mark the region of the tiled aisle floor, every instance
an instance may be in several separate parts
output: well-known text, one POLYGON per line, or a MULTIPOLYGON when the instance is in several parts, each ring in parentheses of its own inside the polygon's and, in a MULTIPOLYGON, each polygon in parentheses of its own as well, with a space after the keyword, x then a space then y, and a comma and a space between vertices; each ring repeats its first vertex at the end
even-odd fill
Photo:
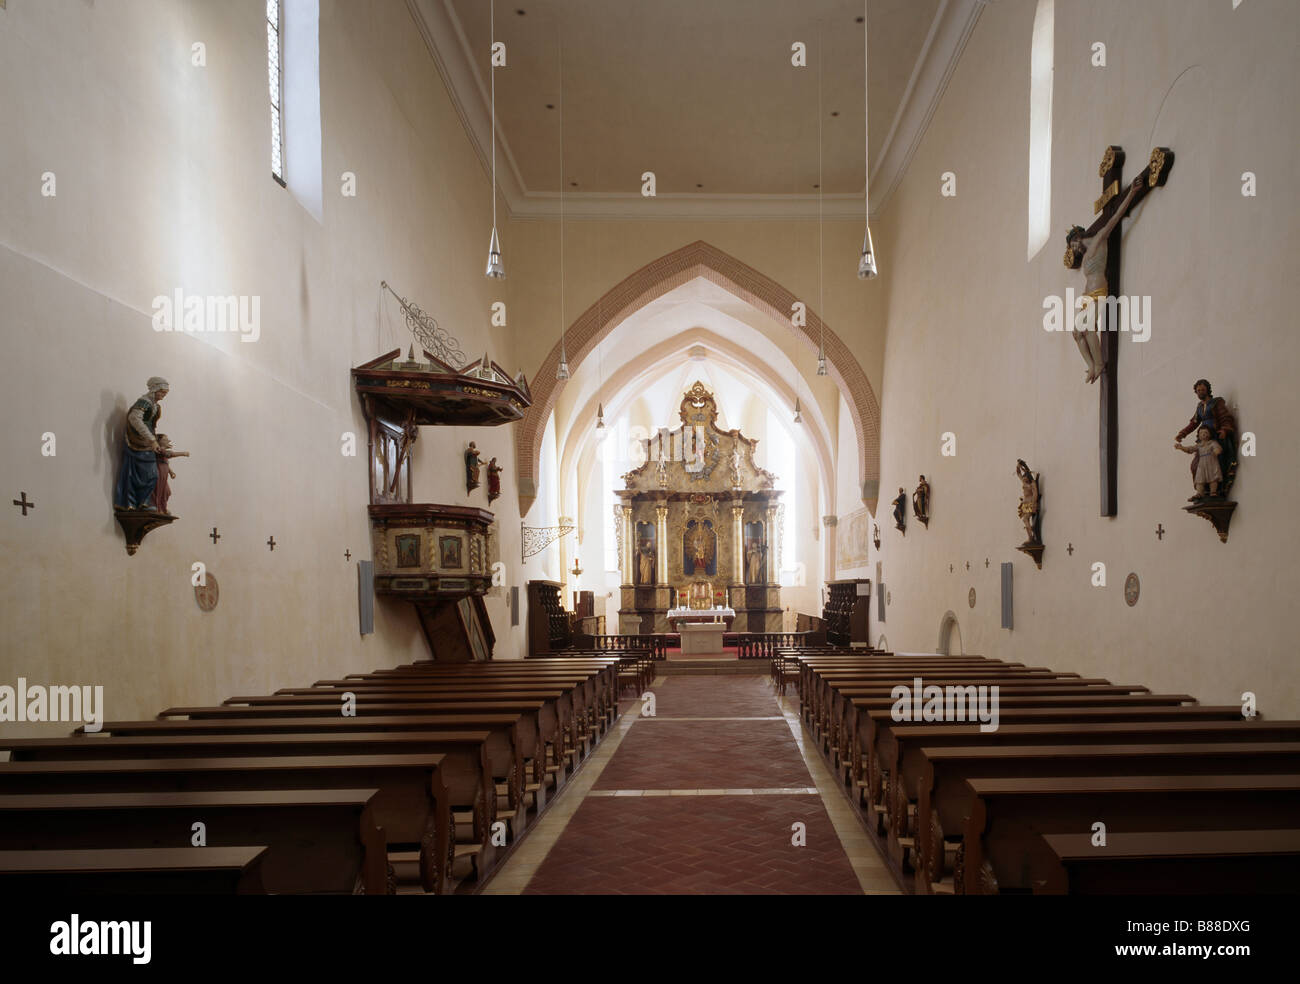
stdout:
POLYGON ((796 708, 774 695, 766 675, 663 676, 655 684, 655 717, 640 717, 641 702, 626 701, 618 724, 483 891, 490 894, 899 894, 895 883, 814 747, 806 748, 796 708), (803 824, 804 846, 794 846, 794 824, 803 824))

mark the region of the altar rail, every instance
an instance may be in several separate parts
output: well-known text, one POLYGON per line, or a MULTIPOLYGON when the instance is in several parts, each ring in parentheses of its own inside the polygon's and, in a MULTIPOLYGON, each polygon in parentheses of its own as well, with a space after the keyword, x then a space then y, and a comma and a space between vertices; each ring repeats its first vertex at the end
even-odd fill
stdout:
POLYGON ((771 659, 781 648, 803 648, 808 645, 810 636, 816 635, 812 632, 741 632, 724 634, 724 646, 737 648, 740 659, 771 659))
POLYGON ((645 634, 597 634, 583 635, 575 639, 575 648, 617 652, 628 651, 649 650, 655 660, 665 660, 668 648, 679 646, 679 640, 677 634, 659 633, 645 634))

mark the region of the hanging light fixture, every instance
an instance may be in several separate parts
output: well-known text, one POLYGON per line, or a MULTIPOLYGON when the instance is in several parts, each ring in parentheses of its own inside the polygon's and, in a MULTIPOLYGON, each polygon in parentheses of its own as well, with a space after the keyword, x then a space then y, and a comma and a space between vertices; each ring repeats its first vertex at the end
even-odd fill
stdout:
POLYGON ((556 373, 557 381, 569 380, 571 374, 567 359, 565 343, 564 290, 565 283, 564 268, 564 163, 563 140, 563 88, 562 65, 562 38, 557 37, 557 47, 559 62, 559 94, 558 101, 559 123, 560 169, 560 217, 559 226, 560 248, 560 299, 561 345, 560 361, 556 373))
POLYGON ((819 295, 818 319, 820 331, 817 366, 816 375, 827 376, 827 368, 824 343, 824 322, 821 315, 824 309, 823 254, 823 217, 824 173, 822 84, 823 56, 822 33, 819 25, 818 44, 818 115, 819 137, 819 180, 818 184, 819 196, 819 259, 818 263, 819 295))
POLYGON ((800 401, 797 396, 795 405, 793 423, 801 425, 802 421, 800 401))
POLYGON ((859 279, 874 279, 878 272, 869 223, 870 212, 869 207, 869 182, 870 166, 869 162, 868 109, 867 56, 868 41, 866 0, 864 0, 864 158, 866 174, 866 183, 864 187, 864 204, 866 219, 866 230, 857 273, 859 279))
POLYGON ((596 425, 596 429, 601 430, 605 429, 605 423, 603 413, 603 403, 598 405, 598 415, 596 425))
POLYGON ((489 67, 491 96, 491 151, 493 214, 493 220, 488 259, 485 274, 488 278, 501 279, 505 277, 497 228, 497 200, 495 133, 495 79, 494 48, 495 44, 494 31, 494 0, 491 1, 490 8, 490 63, 489 67))

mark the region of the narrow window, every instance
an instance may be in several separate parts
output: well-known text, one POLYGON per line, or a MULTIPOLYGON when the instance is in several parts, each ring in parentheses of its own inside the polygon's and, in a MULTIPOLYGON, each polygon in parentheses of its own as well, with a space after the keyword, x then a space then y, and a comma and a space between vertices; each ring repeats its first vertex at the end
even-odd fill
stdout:
POLYGON ((282 51, 281 34, 282 26, 280 0, 266 0, 267 34, 268 83, 271 111, 271 168, 274 179, 284 187, 286 183, 284 176, 284 146, 281 108, 283 93, 281 58, 282 51))
POLYGON ((1050 237, 1052 130, 1052 96, 1054 65, 1054 0, 1038 0, 1033 27, 1031 50, 1031 84, 1029 126, 1028 233, 1027 259, 1033 260, 1050 237))

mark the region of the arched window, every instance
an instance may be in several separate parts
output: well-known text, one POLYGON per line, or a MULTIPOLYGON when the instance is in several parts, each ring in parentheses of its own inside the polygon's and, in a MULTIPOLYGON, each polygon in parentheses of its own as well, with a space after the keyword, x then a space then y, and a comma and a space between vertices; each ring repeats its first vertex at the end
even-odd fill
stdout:
POLYGON ((1034 21, 1031 46, 1031 80, 1029 121, 1028 228, 1028 244, 1027 259, 1032 260, 1046 243, 1050 235, 1051 213, 1052 109, 1052 97, 1054 66, 1054 0, 1038 0, 1034 21))

